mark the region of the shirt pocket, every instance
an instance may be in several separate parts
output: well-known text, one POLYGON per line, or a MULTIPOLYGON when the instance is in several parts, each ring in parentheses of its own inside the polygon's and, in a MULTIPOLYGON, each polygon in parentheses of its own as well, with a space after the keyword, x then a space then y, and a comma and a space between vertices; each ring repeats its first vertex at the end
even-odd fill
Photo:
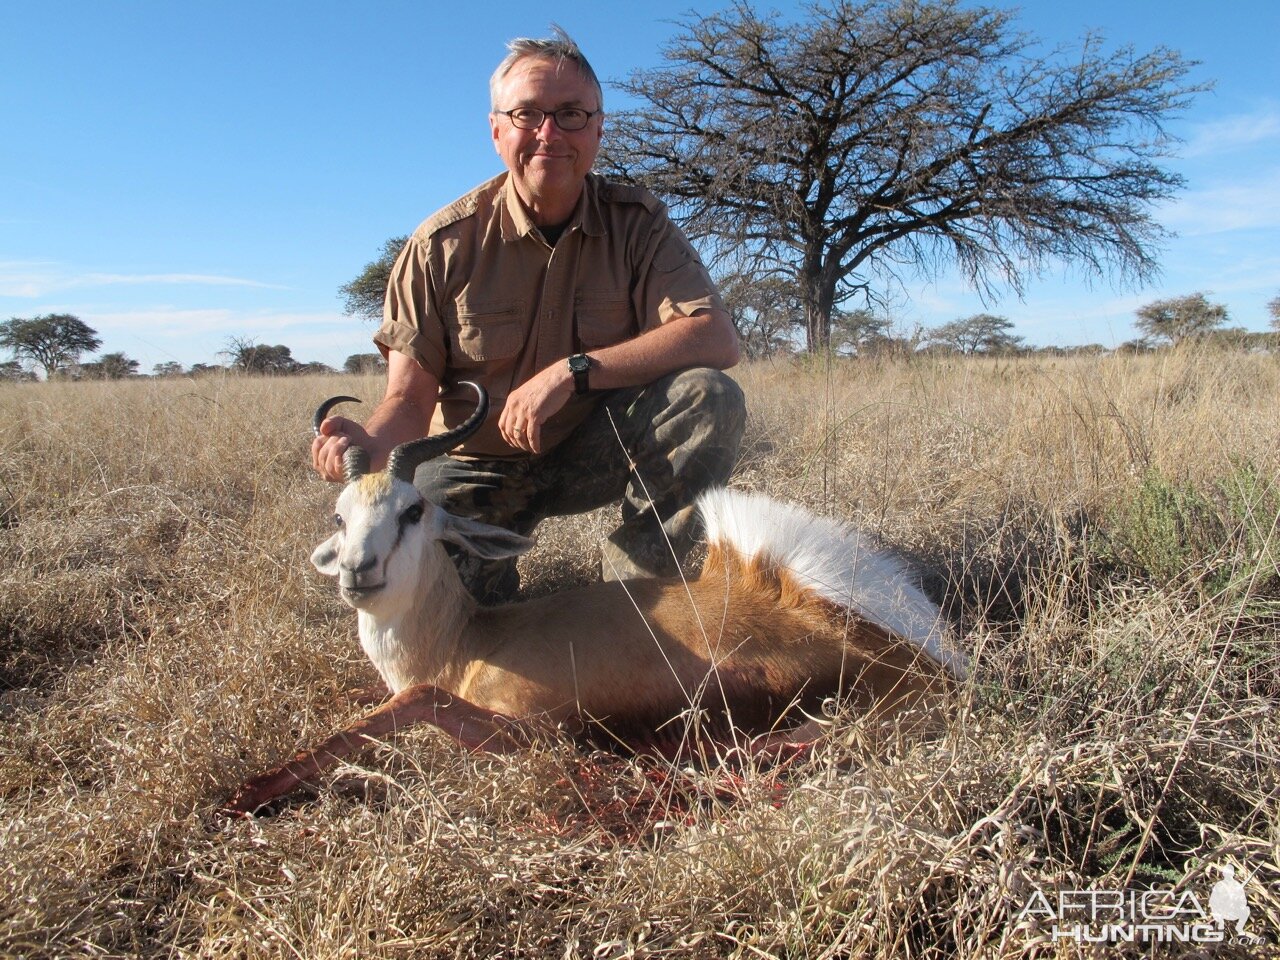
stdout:
POLYGON ((516 356, 524 344, 524 335, 520 303, 516 301, 481 303, 458 303, 456 318, 449 326, 448 333, 453 364, 461 368, 470 368, 510 359, 516 356))
POLYGON ((628 295, 612 291, 597 291, 583 290, 575 296, 575 318, 578 336, 584 349, 603 347, 619 343, 633 337, 637 332, 632 305, 628 295))

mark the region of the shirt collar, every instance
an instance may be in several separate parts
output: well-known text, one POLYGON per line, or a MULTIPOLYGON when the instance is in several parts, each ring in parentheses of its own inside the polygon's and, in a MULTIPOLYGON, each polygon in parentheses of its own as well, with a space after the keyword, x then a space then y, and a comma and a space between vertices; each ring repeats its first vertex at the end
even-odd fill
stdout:
MULTIPOLYGON (((599 196, 600 180, 596 174, 588 174, 582 195, 566 228, 566 232, 579 225, 583 233, 590 236, 603 236, 606 232, 599 196)), ((501 224, 503 240, 509 242, 523 238, 537 229, 508 177, 502 188, 503 198, 501 224)))

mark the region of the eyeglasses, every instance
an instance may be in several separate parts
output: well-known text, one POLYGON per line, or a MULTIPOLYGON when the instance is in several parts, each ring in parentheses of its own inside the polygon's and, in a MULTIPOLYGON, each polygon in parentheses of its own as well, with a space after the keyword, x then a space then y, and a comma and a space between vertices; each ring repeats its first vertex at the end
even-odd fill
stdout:
POLYGON ((506 111, 494 111, 495 113, 507 116, 516 128, 524 130, 539 130, 548 116, 552 117, 557 127, 563 131, 572 132, 584 129, 592 117, 602 113, 602 111, 589 111, 574 107, 567 107, 552 111, 545 111, 530 106, 506 111))

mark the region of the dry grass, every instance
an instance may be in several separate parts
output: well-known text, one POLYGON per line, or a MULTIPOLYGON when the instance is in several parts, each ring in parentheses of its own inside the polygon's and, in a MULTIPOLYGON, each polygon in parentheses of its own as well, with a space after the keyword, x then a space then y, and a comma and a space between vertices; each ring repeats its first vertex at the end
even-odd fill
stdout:
MULTIPOLYGON (((976 668, 942 737, 875 744, 855 717, 838 716, 815 755, 786 769, 664 769, 551 744, 512 758, 471 758, 431 731, 413 731, 269 818, 223 822, 212 811, 236 784, 360 712, 346 693, 375 680, 354 642, 354 619, 304 560, 326 530, 334 490, 309 476, 303 461, 309 411, 327 393, 380 394, 378 382, 354 378, 0 386, 5 439, 0 487, 0 955, 315 957, 1071 957, 1073 949, 1011 922, 1033 889, 1182 887, 1205 899, 1221 864, 1248 879, 1250 930, 1280 942, 1280 672, 1274 490, 1280 471, 1280 369, 1273 358, 1181 353, 1137 358, 756 366, 738 371, 753 411, 739 483, 855 520, 919 561, 976 651, 976 668)), ((523 571, 532 593, 588 578, 605 513, 549 525, 523 571)), ((1218 956, 1255 956, 1257 948, 1226 946, 1218 956)))

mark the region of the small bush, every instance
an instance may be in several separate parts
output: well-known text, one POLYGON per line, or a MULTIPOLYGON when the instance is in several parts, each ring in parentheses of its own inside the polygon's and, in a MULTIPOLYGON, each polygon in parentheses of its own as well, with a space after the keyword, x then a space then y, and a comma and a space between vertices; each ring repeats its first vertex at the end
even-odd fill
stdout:
POLYGON ((1206 595, 1235 599, 1250 597, 1275 597, 1278 578, 1275 545, 1276 525, 1280 512, 1280 490, 1250 462, 1237 461, 1228 474, 1207 485, 1170 480, 1159 468, 1149 469, 1130 498, 1113 513, 1112 534, 1116 555, 1139 574, 1161 585, 1190 584, 1206 595))

